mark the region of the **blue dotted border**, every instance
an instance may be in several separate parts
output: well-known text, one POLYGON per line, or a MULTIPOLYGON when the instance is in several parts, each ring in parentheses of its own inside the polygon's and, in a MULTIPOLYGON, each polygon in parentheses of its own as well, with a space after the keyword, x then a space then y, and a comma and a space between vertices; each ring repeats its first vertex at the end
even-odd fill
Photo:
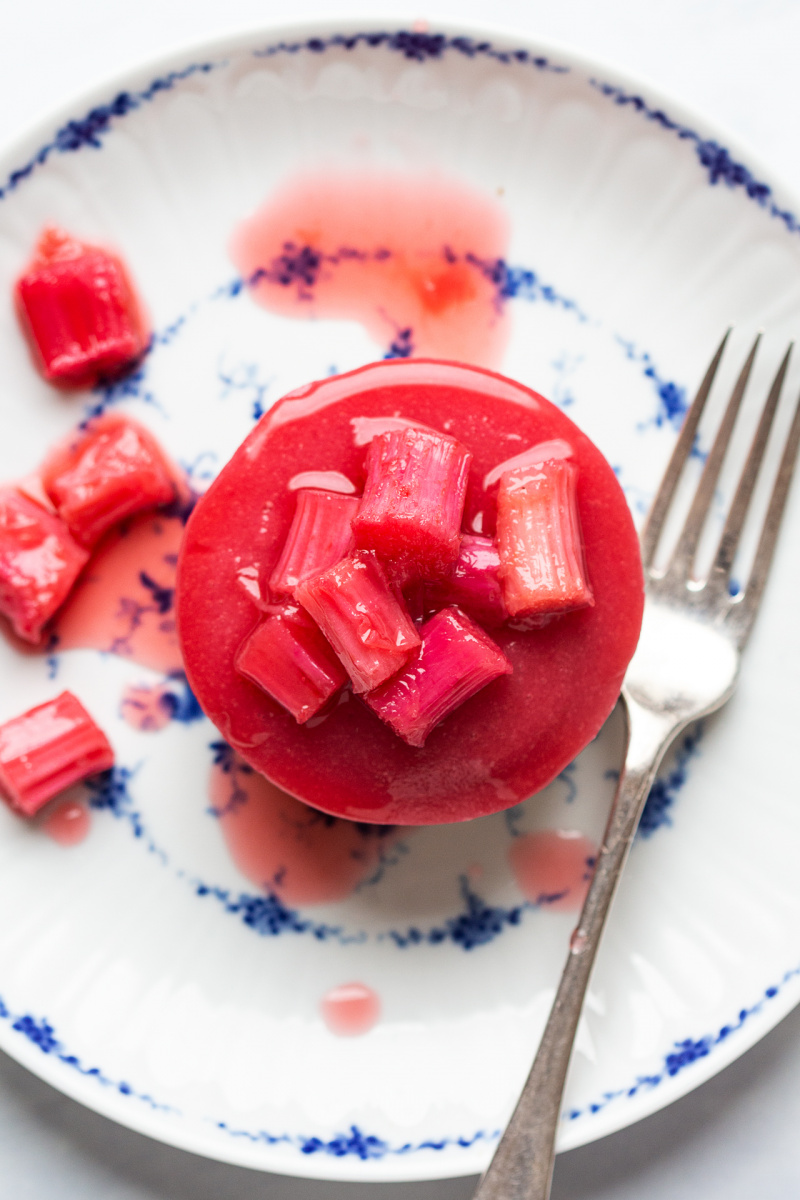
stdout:
MULTIPOLYGON (((440 60, 450 52, 471 59, 483 58, 508 66, 529 67, 557 74, 570 74, 571 68, 523 48, 503 49, 484 39, 402 29, 393 31, 379 30, 279 42, 251 52, 259 58, 306 53, 318 55, 332 49, 351 51, 360 47, 393 51, 414 62, 440 60)), ((713 138, 703 138, 697 131, 671 118, 663 108, 651 106, 641 95, 592 77, 588 84, 616 105, 629 108, 681 140, 691 142, 712 186, 724 181, 727 186, 745 191, 746 196, 783 223, 789 233, 800 231, 800 221, 790 210, 781 208, 774 200, 772 187, 756 177, 746 165, 733 158, 728 150, 713 138)), ((1 201, 56 153, 73 153, 88 147, 98 149, 114 123, 196 74, 206 74, 228 64, 226 60, 191 63, 185 68, 157 78, 141 91, 121 91, 109 102, 95 106, 82 117, 67 121, 27 163, 10 173, 0 192, 1 201)))
MULTIPOLYGON (((480 1130, 471 1135, 393 1144, 354 1125, 346 1132, 337 1133, 329 1138, 236 1128, 224 1121, 211 1121, 215 1128, 234 1138, 269 1146, 282 1144, 294 1148, 306 1156, 321 1154, 339 1158, 350 1157, 371 1161, 425 1151, 442 1151, 448 1149, 467 1149, 482 1141, 489 1143, 498 1139, 500 1132, 480 1130)), ((779 984, 766 988, 759 999, 750 1007, 741 1009, 734 1020, 724 1025, 715 1033, 676 1042, 663 1059, 662 1068, 649 1075, 639 1076, 632 1085, 606 1092, 599 1100, 564 1113, 564 1119, 570 1121, 597 1115, 614 1102, 624 1098, 633 1098, 645 1091, 650 1091, 710 1054, 714 1048, 726 1042, 783 991, 787 984, 800 977, 800 965, 786 972, 779 984)), ((78 1057, 67 1052, 49 1021, 29 1014, 13 1015, 0 997, 0 1019, 9 1022, 11 1029, 36 1046, 45 1055, 53 1055, 62 1063, 122 1095, 139 1100, 154 1110, 182 1115, 179 1109, 156 1101, 149 1093, 139 1091, 127 1082, 113 1080, 98 1068, 84 1066, 78 1057)))

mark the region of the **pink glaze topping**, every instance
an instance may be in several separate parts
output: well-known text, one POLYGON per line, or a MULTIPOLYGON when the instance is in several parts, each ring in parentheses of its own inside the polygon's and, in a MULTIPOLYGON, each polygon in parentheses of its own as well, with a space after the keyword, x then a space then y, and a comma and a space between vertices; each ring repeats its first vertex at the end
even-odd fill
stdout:
POLYGON ((390 829, 377 826, 360 826, 345 820, 332 819, 295 799, 249 767, 239 756, 229 751, 212 770, 209 794, 232 858, 241 872, 257 886, 278 896, 289 905, 330 904, 347 898, 378 869, 383 851, 396 835, 390 829))
POLYGON ((274 192, 264 206, 236 230, 231 243, 232 258, 246 280, 255 279, 254 298, 271 311, 293 317, 353 319, 360 322, 381 347, 391 346, 401 357, 413 353, 491 366, 499 364, 508 337, 508 318, 499 308, 491 270, 506 253, 509 221, 497 199, 433 173, 419 174, 364 171, 302 174, 274 192))
POLYGON ((133 728, 143 732, 154 732, 165 728, 172 718, 173 709, 171 704, 172 694, 168 686, 164 684, 155 685, 130 685, 124 690, 120 708, 121 717, 133 728))
POLYGON ((528 900, 546 905, 555 911, 576 911, 580 909, 587 893, 597 851, 596 844, 579 832, 572 830, 548 829, 520 836, 512 842, 508 852, 509 861, 518 887, 528 900))
POLYGON ((374 1027, 380 1017, 381 1005, 379 996, 373 989, 359 982, 352 982, 334 987, 324 995, 320 1003, 320 1010, 324 1021, 330 1031, 340 1036, 357 1036, 365 1034, 374 1027))
POLYGON ((80 843, 87 837, 91 826, 91 814, 85 805, 77 801, 68 801, 58 806, 43 819, 40 829, 61 846, 72 846, 80 843))
POLYGON ((118 655, 141 665, 168 674, 181 670, 182 663, 175 626, 173 603, 177 556, 184 529, 181 518, 147 514, 133 519, 130 524, 108 534, 97 548, 78 585, 58 618, 55 628, 58 649, 93 648, 118 655))

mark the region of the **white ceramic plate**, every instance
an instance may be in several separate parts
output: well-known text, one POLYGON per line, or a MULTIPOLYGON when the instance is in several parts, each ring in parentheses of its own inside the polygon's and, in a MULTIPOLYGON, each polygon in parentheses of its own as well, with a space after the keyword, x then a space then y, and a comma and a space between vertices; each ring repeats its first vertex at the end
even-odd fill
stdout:
MULTIPOLYGON (((677 416, 727 322, 737 321, 741 349, 757 324, 767 327, 765 360, 796 330, 800 308, 800 208, 743 153, 679 105, 566 52, 503 35, 450 29, 414 33, 344 24, 263 31, 148 66, 64 111, 4 155, 0 172, 0 345, 2 352, 0 479, 20 475, 99 398, 146 422, 202 488, 252 425, 253 414, 302 381, 380 357, 386 350, 355 323, 271 317, 238 288, 226 245, 235 224, 295 172, 325 166, 438 173, 496 198, 511 220, 505 281, 513 331, 501 368, 561 402, 609 456, 639 517, 673 443, 677 416), (140 377, 109 395, 64 398, 41 382, 31 366, 13 314, 9 291, 46 221, 122 248, 149 306, 158 338, 140 377)), ((481 1171, 520 1088, 550 1003, 573 917, 523 900, 508 865, 508 847, 527 831, 556 826, 600 836, 622 741, 617 717, 563 778, 518 810, 466 826, 431 828, 403 839, 351 897, 334 904, 293 909, 263 899, 231 862, 207 797, 217 734, 205 720, 173 721, 158 733, 136 732, 119 715, 123 689, 160 678, 127 660, 85 649, 25 658, 0 641, 0 720, 71 686, 113 738, 119 766, 114 788, 96 794, 92 836, 69 851, 0 810, 0 1046, 54 1086, 129 1127, 207 1156, 290 1174, 362 1180, 426 1179, 481 1171), (381 1022, 361 1038, 334 1037, 318 1015, 321 995, 354 978, 377 989, 384 1005, 381 1022)), ((571 1074, 559 1146, 568 1149, 630 1124, 700 1084, 761 1037, 800 997, 800 889, 795 860, 800 831, 795 778, 800 569, 796 554, 798 494, 735 700, 671 761, 634 852, 600 956, 571 1074)))

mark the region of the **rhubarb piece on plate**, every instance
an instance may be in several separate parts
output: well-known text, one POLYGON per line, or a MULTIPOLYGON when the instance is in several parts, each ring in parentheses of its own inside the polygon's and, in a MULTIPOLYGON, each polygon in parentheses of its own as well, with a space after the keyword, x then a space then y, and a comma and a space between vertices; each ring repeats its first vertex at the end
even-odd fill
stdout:
POLYGON ((378 434, 372 439, 366 458, 366 479, 362 503, 352 525, 357 545, 375 552, 406 578, 415 574, 424 578, 435 578, 445 573, 456 559, 459 551, 461 525, 472 454, 454 438, 430 429, 401 428, 378 434))
POLYGON ((512 666, 495 642, 474 622, 455 606, 441 610, 423 626, 421 647, 401 672, 364 698, 371 709, 411 746, 422 747, 431 731, 448 715, 493 680, 512 671, 512 666))
POLYGON ((508 617, 499 576, 500 558, 495 540, 478 535, 466 534, 462 537, 458 556, 449 576, 426 587, 426 599, 438 608, 456 604, 483 624, 490 626, 501 625, 508 617))
POLYGON ((587 580, 576 494, 577 466, 565 458, 507 471, 501 478, 497 501, 497 534, 500 558, 500 575, 506 605, 511 616, 541 615, 564 612, 593 604, 593 596, 587 580))
POLYGON ((35 644, 40 640, 42 629, 66 599, 89 556, 86 550, 76 542, 62 519, 10 486, 0 489, 0 612, 9 620, 18 637, 35 644))
POLYGON ((55 796, 68 787, 113 766, 114 753, 106 737, 83 706, 71 692, 65 691, 54 700, 38 706, 0 726, 0 792, 22 816, 32 817, 55 796))
POLYGON ((353 496, 317 489, 298 490, 295 514, 279 559, 269 580, 270 589, 277 594, 292 594, 298 584, 336 564, 354 549, 354 544, 351 523, 359 507, 360 500, 353 496))
POLYGON ((44 486, 51 500, 77 540, 90 547, 114 524, 141 511, 170 503, 176 497, 176 486, 171 467, 153 436, 134 420, 118 415, 103 415, 91 421, 85 429, 80 430, 46 462, 42 472, 44 486))
POLYGON ((32 262, 16 284, 16 298, 21 319, 44 377, 52 383, 76 387, 90 387, 105 379, 118 376, 140 358, 147 346, 147 335, 139 303, 125 267, 117 257, 104 249, 85 244, 58 229, 48 228, 42 234, 32 262))
POLYGON ((347 674, 335 654, 315 623, 297 606, 286 605, 283 610, 266 616, 254 629, 239 649, 235 662, 237 671, 262 689, 290 712, 299 724, 303 724, 322 709, 347 681, 347 674))
POLYGON ((367 692, 378 686, 404 666, 412 652, 420 645, 420 638, 402 602, 391 588, 381 565, 373 553, 360 551, 298 586, 294 596, 312 616, 335 651, 351 678, 355 693, 367 692))

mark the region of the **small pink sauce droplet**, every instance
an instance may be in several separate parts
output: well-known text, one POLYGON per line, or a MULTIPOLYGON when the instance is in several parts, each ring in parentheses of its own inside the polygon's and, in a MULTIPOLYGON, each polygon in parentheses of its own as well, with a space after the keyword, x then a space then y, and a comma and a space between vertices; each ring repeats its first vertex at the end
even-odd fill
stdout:
POLYGON ((135 519, 103 539, 86 568, 78 585, 57 620, 55 629, 59 649, 92 648, 111 653, 167 674, 181 670, 182 664, 175 625, 173 602, 178 551, 185 526, 180 518, 151 514, 135 519))
POLYGON ((523 835, 513 841, 508 852, 509 861, 518 887, 526 898, 558 911, 576 911, 583 904, 591 878, 597 849, 594 843, 577 831, 551 829, 523 835))
POLYGON ((172 710, 169 700, 171 696, 169 688, 162 684, 153 686, 143 685, 131 685, 124 691, 120 709, 123 719, 133 728, 144 732, 153 732, 165 728, 172 718, 172 710))
POLYGON ((379 868, 383 850, 397 834, 381 826, 366 826, 331 817, 305 805, 251 769, 239 756, 229 750, 211 772, 210 797, 232 858, 243 874, 258 886, 279 896, 285 903, 311 905, 342 901, 379 868))
POLYGON ((335 987, 324 995, 320 1004, 321 1014, 326 1025, 331 1032, 340 1036, 358 1036, 366 1033, 375 1026, 380 1016, 381 1007, 380 998, 374 990, 361 983, 353 982, 335 987))
POLYGON ((425 355, 487 366, 499 365, 510 328, 491 272, 506 253, 509 220, 497 199, 434 173, 418 174, 361 171, 316 173, 295 177, 272 194, 266 204, 236 229, 231 241, 231 256, 245 279, 258 278, 252 289, 256 300, 271 311, 293 317, 354 319, 382 346, 391 345, 396 356, 425 355))
POLYGON ((89 833, 91 822, 91 814, 84 804, 76 801, 67 801, 53 810, 41 824, 41 829, 50 837, 59 844, 65 846, 75 845, 83 841, 89 833))

